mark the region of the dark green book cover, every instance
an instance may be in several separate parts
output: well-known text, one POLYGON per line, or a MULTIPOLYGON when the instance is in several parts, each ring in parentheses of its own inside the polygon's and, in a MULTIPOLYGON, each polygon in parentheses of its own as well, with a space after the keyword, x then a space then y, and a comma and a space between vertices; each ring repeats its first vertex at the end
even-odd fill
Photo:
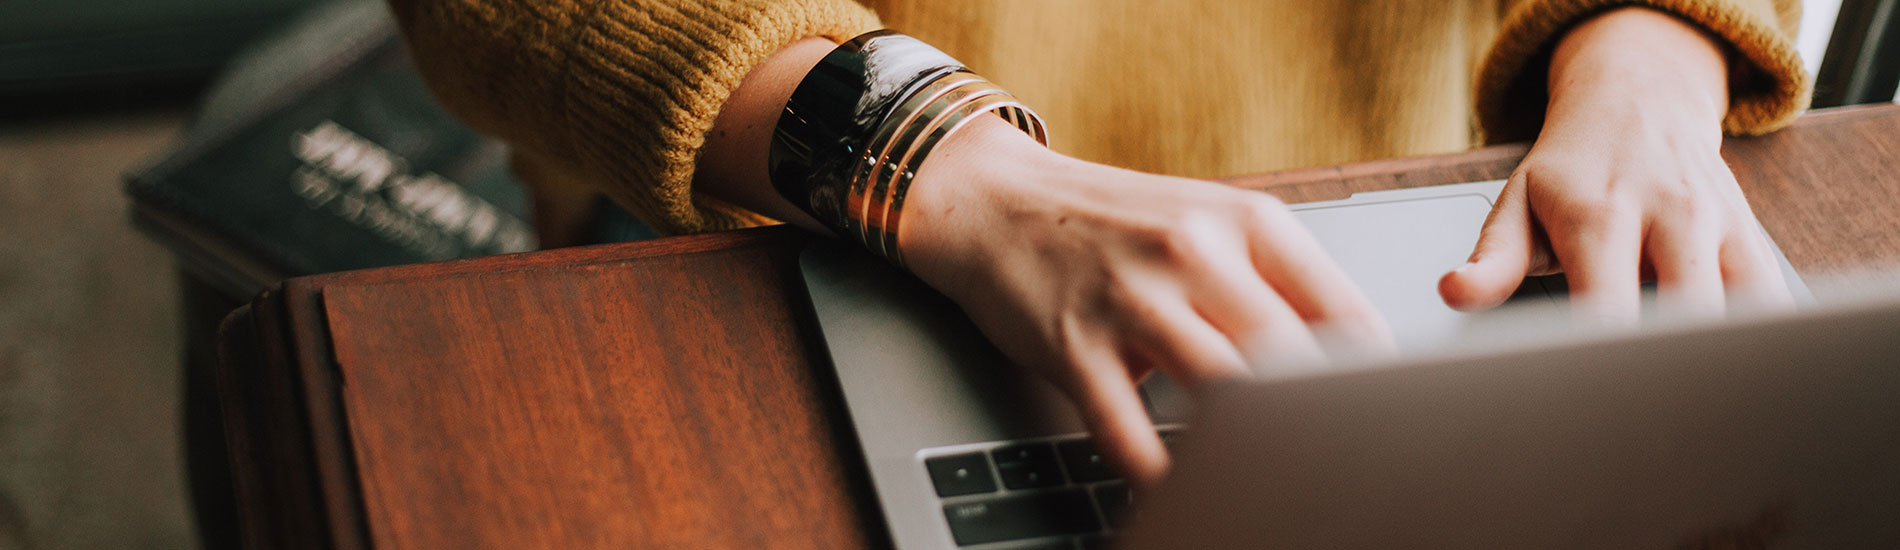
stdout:
POLYGON ((537 242, 526 220, 526 194, 508 170, 506 148, 469 130, 438 105, 422 84, 392 28, 364 36, 357 47, 332 48, 302 72, 267 66, 256 69, 293 82, 247 82, 249 87, 270 89, 270 96, 249 100, 243 113, 201 117, 218 123, 197 125, 184 142, 153 167, 129 179, 136 221, 183 257, 185 267, 244 297, 289 276, 532 250, 537 242))

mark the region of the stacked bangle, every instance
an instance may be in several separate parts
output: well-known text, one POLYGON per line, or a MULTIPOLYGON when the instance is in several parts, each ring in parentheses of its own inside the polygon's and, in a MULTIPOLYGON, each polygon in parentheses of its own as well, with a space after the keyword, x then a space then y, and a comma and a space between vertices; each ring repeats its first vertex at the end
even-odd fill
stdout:
POLYGON ((779 193, 842 237, 856 240, 868 249, 902 266, 903 258, 898 236, 905 199, 919 167, 941 141, 965 126, 976 116, 993 112, 1042 143, 1048 143, 1041 118, 1002 89, 971 72, 946 55, 910 37, 886 30, 862 35, 839 46, 804 78, 787 104, 775 131, 770 156, 771 180, 779 193))

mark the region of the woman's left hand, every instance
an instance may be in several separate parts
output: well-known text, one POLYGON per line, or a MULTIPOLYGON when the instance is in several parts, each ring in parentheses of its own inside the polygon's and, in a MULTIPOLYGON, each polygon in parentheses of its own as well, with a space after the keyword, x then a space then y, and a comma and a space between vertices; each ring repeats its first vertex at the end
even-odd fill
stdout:
POLYGON ((1723 51, 1701 31, 1669 15, 1644 8, 1624 8, 1598 16, 1568 33, 1553 53, 1546 120, 1533 147, 1503 189, 1468 263, 1445 275, 1439 289, 1448 304, 1460 310, 1484 309, 1503 303, 1527 275, 1566 274, 1573 310, 1586 319, 1615 324, 1633 324, 1639 316, 1640 281, 1650 277, 1658 284, 1659 308, 1665 315, 1722 316, 1730 303, 1775 306, 1791 302, 1774 256, 1734 178, 1720 154, 1722 120, 1727 110, 1727 72, 1723 51))

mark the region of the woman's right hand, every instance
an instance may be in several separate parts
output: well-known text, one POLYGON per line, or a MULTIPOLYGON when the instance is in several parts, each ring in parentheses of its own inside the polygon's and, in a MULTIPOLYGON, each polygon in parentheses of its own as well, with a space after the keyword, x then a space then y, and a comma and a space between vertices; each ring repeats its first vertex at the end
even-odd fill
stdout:
POLYGON ((958 303, 987 337, 1011 359, 1048 377, 1076 403, 1103 452, 1137 483, 1153 482, 1167 470, 1168 459, 1135 387, 1152 369, 1161 369, 1192 391, 1213 379, 1248 375, 1250 365, 1270 371, 1325 358, 1311 326, 1324 325, 1363 347, 1390 350, 1392 338, 1377 312, 1284 205, 1269 195, 1202 181, 1152 175, 1072 159, 1049 151, 997 117, 983 117, 946 139, 923 165, 911 189, 899 237, 908 266, 917 276, 958 303))
MULTIPOLYGON (((1390 336, 1374 309, 1280 202, 1267 195, 1200 181, 1151 175, 1079 161, 1051 152, 998 117, 982 116, 948 137, 927 157, 908 193, 899 239, 910 270, 960 305, 987 337, 1017 363, 1040 371, 1074 400, 1104 453, 1137 483, 1154 482, 1167 468, 1167 458, 1135 388, 1147 373, 1159 367, 1192 391, 1215 378, 1246 375, 1251 367, 1283 370, 1318 360, 1323 354, 1309 325, 1326 323, 1364 349, 1390 349, 1390 336)), ((790 44, 751 70, 726 102, 701 152, 694 189, 729 203, 818 231, 825 228, 776 192, 765 169, 773 129, 797 83, 836 45, 813 37, 790 44)))

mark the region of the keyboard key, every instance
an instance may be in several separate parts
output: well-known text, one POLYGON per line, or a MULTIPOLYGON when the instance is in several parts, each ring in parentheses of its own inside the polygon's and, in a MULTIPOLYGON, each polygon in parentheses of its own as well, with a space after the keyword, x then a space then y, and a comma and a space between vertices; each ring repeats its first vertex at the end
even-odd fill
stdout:
POLYGON ((992 452, 999 476, 1006 488, 1015 490, 1063 485, 1062 477, 1053 446, 1048 443, 1037 443, 1001 448, 992 452))
POLYGON ((1058 443, 1058 450, 1071 480, 1077 483, 1086 483, 1116 478, 1116 473, 1107 462, 1105 458, 1097 449, 1092 440, 1084 439, 1058 443))
POLYGON ((925 465, 937 493, 940 497, 944 497, 993 492, 997 490, 988 461, 982 452, 971 453, 927 459, 925 465))
POLYGON ((1117 481, 1095 486, 1093 490, 1096 502, 1100 507, 1103 517, 1112 529, 1122 529, 1132 517, 1133 493, 1125 483, 1117 481))
POLYGON ((1009 496, 977 502, 945 505, 944 512, 955 542, 960 546, 1050 536, 1071 535, 1101 531, 1101 526, 1085 491, 1074 488, 1019 496, 1009 496))

